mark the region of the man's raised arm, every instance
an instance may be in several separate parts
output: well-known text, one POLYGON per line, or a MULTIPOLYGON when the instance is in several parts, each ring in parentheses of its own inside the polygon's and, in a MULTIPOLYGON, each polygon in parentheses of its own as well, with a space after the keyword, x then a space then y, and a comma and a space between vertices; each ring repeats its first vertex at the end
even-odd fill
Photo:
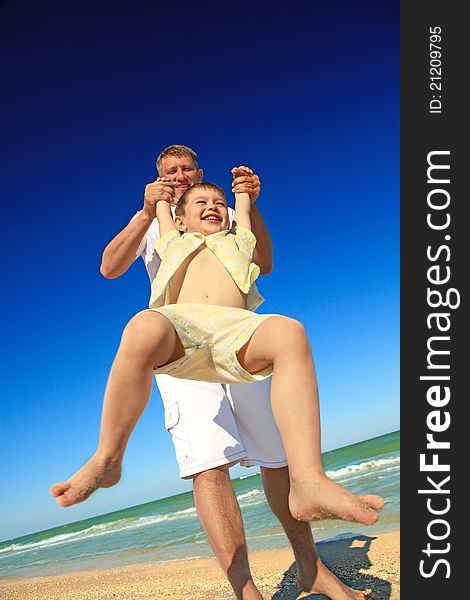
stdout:
POLYGON ((172 201, 174 197, 174 184, 166 182, 160 182, 158 180, 146 186, 144 196, 144 206, 140 213, 118 234, 111 241, 106 247, 103 253, 100 269, 101 274, 105 277, 111 279, 117 278, 127 271, 136 258, 136 253, 142 240, 156 215, 156 203, 160 200, 172 201))
POLYGON ((257 240, 253 255, 253 260, 260 268, 260 274, 269 274, 272 270, 273 266, 271 238, 260 212, 255 204, 260 192, 260 182, 259 178, 252 170, 247 167, 235 167, 232 171, 233 177, 232 188, 232 192, 237 193, 248 192, 252 204, 250 215, 251 225, 251 229, 257 240))

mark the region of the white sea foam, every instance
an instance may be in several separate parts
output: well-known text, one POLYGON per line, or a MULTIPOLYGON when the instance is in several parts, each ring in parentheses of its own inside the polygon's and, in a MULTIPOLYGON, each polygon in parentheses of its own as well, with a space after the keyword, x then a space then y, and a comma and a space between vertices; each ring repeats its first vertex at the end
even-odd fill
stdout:
POLYGON ((237 499, 240 500, 258 496, 263 493, 261 491, 257 489, 253 489, 253 490, 246 492, 237 496, 237 499))
POLYGON ((259 475, 259 471, 242 476, 239 477, 240 481, 241 480, 258 475, 259 475))
POLYGON ((326 472, 326 475, 332 479, 336 480, 341 479, 351 479, 359 477, 368 472, 382 472, 393 466, 399 466, 400 461, 400 457, 398 456, 392 458, 372 460, 353 465, 349 465, 339 469, 326 472))
POLYGON ((46 539, 35 542, 30 542, 25 544, 17 543, 11 545, 3 548, 0 551, 0 555, 18 551, 17 553, 33 550, 37 548, 51 547, 62 544, 71 542, 75 542, 81 539, 92 537, 114 532, 117 524, 125 522, 124 520, 113 522, 94 525, 86 529, 74 532, 60 534, 46 539))
POLYGON ((252 490, 244 493, 237 496, 237 501, 238 499, 241 509, 245 508, 252 507, 257 505, 266 503, 266 499, 264 494, 262 490, 256 489, 252 490))
POLYGON ((130 521, 127 519, 123 519, 95 525, 80 531, 60 534, 46 539, 35 542, 30 542, 25 544, 15 543, 0 549, 0 556, 6 556, 13 553, 16 555, 35 550, 45 548, 49 549, 57 546, 73 542, 73 543, 122 532, 128 530, 137 529, 154 525, 162 522, 180 520, 198 516, 195 507, 190 508, 166 514, 143 517, 130 521))

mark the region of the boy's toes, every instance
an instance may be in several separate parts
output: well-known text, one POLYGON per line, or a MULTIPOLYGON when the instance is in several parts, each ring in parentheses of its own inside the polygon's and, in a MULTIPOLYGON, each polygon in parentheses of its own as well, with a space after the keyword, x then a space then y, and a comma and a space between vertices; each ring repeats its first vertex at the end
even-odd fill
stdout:
POLYGON ((53 484, 49 489, 49 493, 53 496, 58 497, 62 495, 71 488, 71 484, 68 482, 61 482, 53 484))
POLYGON ((372 508, 376 510, 378 510, 382 509, 384 505, 384 501, 380 496, 374 495, 366 495, 361 497, 362 501, 372 508))
POLYGON ((76 490, 72 488, 72 482, 61 482, 52 485, 49 490, 51 495, 55 497, 58 504, 63 507, 67 507, 82 501, 82 500, 86 498, 81 498, 80 495, 76 490))
POLYGON ((69 491, 66 491, 61 495, 56 498, 56 502, 61 506, 63 507, 67 507, 77 503, 77 498, 75 494, 72 490, 67 490, 69 491))
POLYGON ((367 512, 363 511, 357 521, 366 525, 372 525, 376 523, 378 519, 378 515, 376 511, 370 508, 368 508, 367 512))

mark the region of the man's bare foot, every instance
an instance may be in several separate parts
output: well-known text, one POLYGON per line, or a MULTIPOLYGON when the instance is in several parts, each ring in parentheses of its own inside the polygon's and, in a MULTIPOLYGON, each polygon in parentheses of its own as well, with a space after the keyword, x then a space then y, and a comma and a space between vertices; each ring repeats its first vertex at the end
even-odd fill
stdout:
POLYGON ((119 480, 121 476, 121 461, 100 458, 95 455, 78 471, 67 481, 53 484, 49 490, 50 494, 55 497, 58 504, 65 507, 85 501, 96 489, 110 487, 116 484, 119 480))
POLYGON ((333 600, 366 600, 368 597, 367 593, 359 590, 355 590, 345 585, 330 571, 325 566, 318 555, 314 562, 310 561, 303 563, 299 560, 297 562, 297 586, 304 592, 324 595, 333 600))
POLYGON ((357 496, 331 480, 325 474, 315 479, 296 482, 291 482, 289 498, 289 508, 293 517, 302 521, 310 521, 328 519, 340 519, 370 525, 376 522, 378 517, 378 511, 385 505, 381 497, 375 495, 357 496))

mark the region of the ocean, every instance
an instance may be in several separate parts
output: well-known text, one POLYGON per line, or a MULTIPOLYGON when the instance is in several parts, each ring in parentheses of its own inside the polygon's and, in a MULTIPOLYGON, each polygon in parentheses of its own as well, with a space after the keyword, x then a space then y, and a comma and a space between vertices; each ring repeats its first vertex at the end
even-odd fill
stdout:
MULTIPOLYGON (((10 540, 0 543, 0 577, 10 578, 55 575, 81 570, 104 569, 140 563, 165 562, 190 558, 213 556, 198 520, 191 491, 166 498, 10 540)), ((381 495, 386 502, 377 524, 370 527, 341 521, 324 521, 311 523, 315 541, 351 537, 359 532, 370 534, 399 529, 399 504, 400 432, 396 431, 322 454, 324 466, 328 476, 357 494, 375 493, 381 495)), ((249 551, 261 550, 288 546, 287 538, 267 505, 259 472, 233 479, 233 484, 242 511, 249 551)))

